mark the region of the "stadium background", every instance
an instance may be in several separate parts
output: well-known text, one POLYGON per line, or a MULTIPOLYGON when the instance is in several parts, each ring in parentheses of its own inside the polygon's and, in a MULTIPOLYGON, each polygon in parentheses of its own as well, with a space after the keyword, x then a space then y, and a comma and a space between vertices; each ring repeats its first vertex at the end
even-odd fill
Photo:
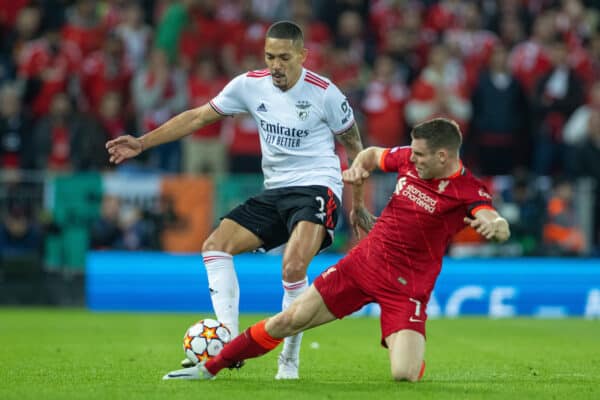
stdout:
MULTIPOLYGON (((205 128, 180 142, 162 146, 118 167, 108 166, 104 141, 124 133, 141 134, 185 109, 206 103, 232 77, 247 70, 264 68, 261 54, 265 30, 274 20, 291 19, 303 26, 309 56, 305 66, 331 79, 345 92, 354 108, 365 145, 390 146, 409 143, 410 126, 432 116, 444 115, 456 119, 464 130, 464 162, 491 187, 496 207, 511 222, 512 240, 502 245, 485 243, 467 228, 456 237, 448 251, 447 263, 435 295, 439 315, 481 314, 499 317, 522 315, 557 317, 568 315, 600 317, 600 77, 600 5, 594 1, 499 0, 463 1, 323 0, 187 1, 0 0, 0 216, 0 304, 86 305, 95 310, 211 311, 203 271, 197 254, 203 240, 225 212, 262 187, 257 130, 253 121, 242 115, 205 128)), ((242 283, 242 311, 275 311, 279 306, 280 254, 241 257, 237 265, 242 283), (250 301, 262 296, 264 303, 250 301)), ((332 250, 316 259, 309 271, 311 278, 356 242, 342 217, 332 250)), ((384 207, 396 177, 377 174, 368 185, 368 204, 376 213, 384 207)))

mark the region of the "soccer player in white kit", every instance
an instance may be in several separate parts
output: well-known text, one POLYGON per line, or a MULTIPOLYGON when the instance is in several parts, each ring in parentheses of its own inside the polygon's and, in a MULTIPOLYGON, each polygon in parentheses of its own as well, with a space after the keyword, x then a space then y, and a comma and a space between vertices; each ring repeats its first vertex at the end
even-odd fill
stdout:
MULTIPOLYGON (((239 113, 250 113, 257 123, 260 135, 265 190, 228 213, 203 244, 202 253, 207 273, 212 302, 217 319, 227 325, 235 337, 239 331, 239 287, 232 256, 259 249, 267 250, 287 243, 283 257, 283 310, 308 288, 306 273, 308 264, 319 251, 331 244, 339 210, 342 187, 340 162, 334 151, 334 136, 344 145, 349 158, 353 159, 362 149, 360 135, 350 106, 341 91, 329 80, 302 67, 307 55, 301 29, 292 22, 283 21, 273 24, 267 31, 265 43, 265 58, 267 69, 245 73, 235 78, 210 102, 200 107, 183 112, 156 129, 137 138, 126 134, 106 143, 111 162, 117 164, 155 146, 179 139, 219 119, 239 113)), ((286 339, 278 361, 277 379, 298 379, 300 334, 286 339)), ((351 211, 360 226, 372 226, 372 216, 362 205, 351 211)))

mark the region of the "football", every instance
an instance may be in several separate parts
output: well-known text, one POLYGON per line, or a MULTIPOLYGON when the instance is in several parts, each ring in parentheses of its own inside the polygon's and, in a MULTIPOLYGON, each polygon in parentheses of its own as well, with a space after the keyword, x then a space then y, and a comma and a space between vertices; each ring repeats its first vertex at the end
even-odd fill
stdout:
POLYGON ((186 357, 195 364, 202 363, 215 356, 223 349, 224 345, 231 340, 231 335, 229 329, 219 321, 212 319, 203 319, 192 325, 186 332, 183 339, 183 347, 186 357))

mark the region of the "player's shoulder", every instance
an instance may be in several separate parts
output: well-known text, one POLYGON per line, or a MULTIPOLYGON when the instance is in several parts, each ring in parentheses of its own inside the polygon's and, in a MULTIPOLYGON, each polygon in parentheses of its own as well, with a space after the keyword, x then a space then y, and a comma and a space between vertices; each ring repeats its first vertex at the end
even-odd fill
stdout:
POLYGON ((313 87, 326 91, 332 84, 331 80, 310 70, 306 69, 304 76, 304 82, 313 87))
POLYGON ((461 188, 461 191, 466 192, 470 192, 475 193, 484 199, 491 201, 492 197, 488 188, 485 182, 480 178, 476 176, 468 169, 464 166, 464 172, 457 181, 461 188))
POLYGON ((386 156, 389 155, 394 156, 400 158, 404 157, 405 158, 410 158, 410 156, 412 152, 412 150, 410 146, 394 146, 396 147, 387 148, 383 151, 386 156))
POLYGON ((257 80, 263 78, 269 77, 271 74, 269 70, 270 69, 262 69, 258 70, 253 70, 249 71, 244 74, 245 77, 250 79, 257 80))

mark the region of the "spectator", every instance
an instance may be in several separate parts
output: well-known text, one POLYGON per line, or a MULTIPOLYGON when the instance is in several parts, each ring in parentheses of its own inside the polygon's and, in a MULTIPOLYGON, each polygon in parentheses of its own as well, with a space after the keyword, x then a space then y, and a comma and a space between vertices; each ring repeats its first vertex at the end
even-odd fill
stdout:
POLYGON ((366 141, 369 145, 390 148, 407 142, 404 118, 404 107, 409 95, 408 87, 398 77, 393 59, 384 54, 376 58, 372 77, 366 88, 366 92, 361 105, 366 118, 366 130, 368 137, 366 141))
POLYGON ((433 47, 430 52, 428 65, 423 69, 419 77, 413 84, 411 88, 411 97, 406 106, 406 118, 409 125, 415 125, 426 120, 436 117, 446 117, 456 120, 461 127, 461 131, 466 132, 465 128, 471 116, 472 111, 470 102, 468 101, 464 71, 461 64, 449 60, 448 48, 441 44, 433 47))
POLYGON ((600 110, 593 110, 590 114, 587 131, 588 133, 584 141, 576 147, 574 154, 575 166, 574 165, 575 176, 592 178, 595 184, 594 218, 593 227, 592 242, 595 247, 596 254, 600 256, 600 160, 600 110))
MULTIPOLYGON (((149 131, 157 127, 184 109, 187 104, 187 94, 185 77, 181 72, 170 65, 166 53, 160 49, 156 48, 151 53, 146 67, 136 73, 133 81, 132 94, 134 106, 137 112, 138 120, 138 130, 143 131, 149 131)), ((153 166, 159 168, 161 171, 175 173, 181 170, 181 153, 180 142, 173 142, 152 150, 152 160, 153 166)))
POLYGON ((120 93, 116 92, 106 92, 102 98, 98 112, 99 121, 105 133, 105 136, 112 139, 127 133, 128 129, 128 124, 123 114, 123 102, 120 93))
POLYGON ((511 242, 515 242, 519 245, 522 255, 527 256, 539 255, 541 246, 542 229, 546 213, 545 214, 546 204, 544 198, 533 182, 525 176, 516 176, 512 189, 501 210, 507 218, 510 224, 511 230, 511 242))
POLYGON ((103 24, 97 9, 96 0, 76 0, 74 4, 68 8, 66 13, 67 21, 62 30, 62 39, 76 45, 80 51, 83 57, 86 57, 91 53, 100 49, 104 40, 107 30, 103 24))
POLYGON ((203 54, 212 54, 214 58, 218 60, 230 42, 236 43, 236 47, 242 47, 240 40, 243 40, 243 35, 238 37, 239 32, 235 31, 223 21, 217 19, 217 5, 215 1, 201 1, 190 14, 190 18, 183 29, 178 44, 179 48, 178 61, 178 65, 186 72, 190 71, 194 66, 196 60, 203 54))
POLYGON ((559 179, 555 183, 552 196, 548 203, 546 220, 543 227, 543 240, 546 254, 550 254, 562 256, 570 256, 583 255, 585 248, 585 238, 579 227, 573 207, 573 187, 568 181, 559 179))
POLYGON ((18 91, 15 85, 7 84, 0 89, 0 166, 3 170, 10 169, 27 169, 31 168, 32 157, 36 157, 31 148, 31 133, 32 121, 22 108, 21 101, 18 91))
MULTIPOLYGON (((221 139, 222 121, 218 121, 201 129, 184 139, 185 140, 183 158, 184 172, 195 174, 201 173, 222 174, 226 172, 227 166, 225 143, 221 139)), ((227 82, 219 73, 213 57, 207 56, 201 56, 198 60, 192 74, 188 79, 188 93, 191 108, 198 107, 208 102, 218 94, 227 82)))
POLYGON ((84 96, 89 109, 92 113, 97 114, 102 99, 107 92, 112 91, 119 93, 125 104, 128 104, 130 83, 133 72, 133 68, 128 57, 124 52, 123 48, 123 44, 119 36, 111 32, 105 37, 102 49, 92 53, 83 61, 81 83, 84 96))
POLYGON ((114 249, 122 239, 122 232, 119 223, 120 201, 117 197, 107 195, 102 199, 101 213, 97 220, 92 222, 90 230, 90 247, 97 250, 106 249, 114 249))
MULTIPOLYGON (((8 265, 13 261, 19 261, 24 259, 31 260, 32 258, 40 258, 43 238, 41 227, 34 221, 31 209, 25 205, 18 202, 11 202, 8 207, 6 214, 2 215, 0 223, 0 264, 4 265, 8 265)), ((32 260, 34 267, 37 263, 32 260)))
POLYGON ((260 146, 259 133, 255 123, 251 116, 243 114, 224 121, 223 130, 223 138, 228 147, 229 173, 261 173, 261 151, 260 146))
POLYGON ((563 130, 563 139, 566 144, 573 146, 583 143, 588 137, 591 116, 594 111, 600 112, 600 81, 596 81, 592 86, 590 90, 589 100, 586 104, 582 105, 575 110, 566 123, 563 130))
POLYGON ((4 33, 1 26, 0 28, 0 82, 7 80, 14 80, 16 76, 17 63, 20 58, 20 55, 26 43, 35 39, 39 33, 41 21, 41 12, 40 8, 34 5, 28 5, 17 11, 14 27, 7 26, 4 33))
POLYGON ((198 0, 181 0, 183 1, 174 2, 167 6, 156 28, 154 41, 154 45, 165 53, 169 62, 175 62, 178 55, 179 46, 178 46, 181 35, 186 26, 191 22, 194 9, 197 6, 198 0))
POLYGON ((451 53, 459 55, 465 69, 467 84, 469 91, 474 87, 477 82, 481 70, 488 64, 492 51, 499 40, 495 33, 482 28, 482 14, 477 4, 473 2, 467 2, 463 6, 461 22, 458 26, 448 29, 445 33, 444 40, 451 53))
POLYGON ((304 33, 304 39, 305 47, 309 50, 307 58, 304 64, 305 68, 319 73, 323 71, 327 62, 327 53, 332 43, 332 35, 328 26, 324 23, 315 19, 310 0, 293 0, 290 7, 291 20, 298 24, 304 33))
POLYGON ((509 59, 509 63, 512 71, 515 76, 522 84, 529 96, 534 92, 538 79, 552 68, 552 64, 548 51, 548 47, 553 41, 555 37, 556 31, 554 24, 554 14, 551 12, 546 12, 536 17, 534 24, 532 36, 527 40, 515 46, 512 50, 509 59))
POLYGON ((149 223, 142 218, 143 212, 137 207, 131 206, 122 208, 120 215, 120 226, 122 233, 117 245, 117 248, 130 251, 139 250, 150 250, 152 241, 149 223))
POLYGON ((33 116, 37 118, 49 112, 50 103, 56 94, 67 91, 72 81, 78 77, 81 63, 81 52, 73 43, 61 40, 60 32, 58 27, 49 27, 42 38, 30 42, 25 45, 19 61, 19 68, 18 75, 24 87, 24 102, 29 106, 33 116))
POLYGON ((532 104, 534 115, 534 137, 533 170, 537 175, 548 175, 557 170, 563 173, 566 160, 562 159, 566 154, 564 144, 562 140, 562 131, 566 121, 577 107, 583 103, 583 88, 581 83, 569 66, 567 61, 568 53, 566 44, 559 38, 550 46, 550 53, 552 64, 552 69, 541 77, 535 88, 532 104))
POLYGON ((223 69, 228 76, 234 76, 247 70, 242 69, 246 57, 262 59, 264 56, 264 36, 269 26, 268 22, 260 19, 254 12, 252 7, 251 2, 241 2, 240 7, 240 15, 236 18, 226 21, 221 21, 222 33, 221 40, 223 44, 220 50, 223 69))
POLYGON ((106 138, 103 134, 99 124, 93 118, 78 114, 73 110, 70 100, 66 93, 58 93, 52 98, 49 114, 40 119, 34 127, 33 140, 34 155, 33 165, 34 169, 43 169, 58 172, 86 170, 90 169, 95 170, 106 166, 108 160, 103 151, 106 138))
POLYGON ((134 72, 143 66, 144 60, 147 55, 152 36, 152 28, 148 25, 144 23, 143 16, 143 11, 137 1, 124 3, 122 15, 122 20, 115 29, 115 33, 122 39, 125 49, 125 53, 131 62, 134 72))
POLYGON ((472 128, 471 135, 468 136, 467 151, 472 153, 472 158, 478 158, 480 173, 486 176, 511 174, 518 161, 524 161, 517 159, 519 151, 528 148, 529 141, 527 137, 528 131, 527 120, 528 114, 527 110, 528 106, 526 96, 522 87, 509 70, 507 50, 501 45, 497 45, 492 54, 488 70, 481 75, 472 97, 473 111, 472 128))

